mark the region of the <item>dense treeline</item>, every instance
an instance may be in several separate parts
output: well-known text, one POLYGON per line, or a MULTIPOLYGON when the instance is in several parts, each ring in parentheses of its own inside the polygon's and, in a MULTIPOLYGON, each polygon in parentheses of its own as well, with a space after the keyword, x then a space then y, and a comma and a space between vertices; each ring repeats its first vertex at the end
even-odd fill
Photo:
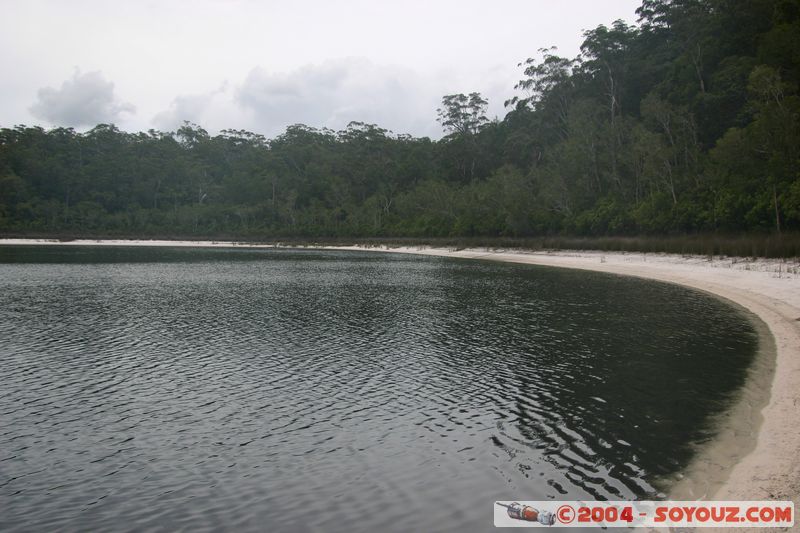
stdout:
POLYGON ((393 134, 373 124, 352 123, 342 132, 295 125, 273 140, 245 131, 226 130, 213 137, 196 124, 186 124, 174 132, 124 133, 112 125, 100 125, 87 132, 19 126, 0 130, 0 232, 226 235, 267 238, 278 236, 482 236, 675 234, 701 232, 783 231, 800 229, 800 0, 643 0, 637 26, 620 21, 585 32, 580 56, 571 60, 548 50, 520 65, 525 71, 503 121, 486 120, 486 101, 478 94, 445 96, 437 115, 446 133, 440 141, 393 134))

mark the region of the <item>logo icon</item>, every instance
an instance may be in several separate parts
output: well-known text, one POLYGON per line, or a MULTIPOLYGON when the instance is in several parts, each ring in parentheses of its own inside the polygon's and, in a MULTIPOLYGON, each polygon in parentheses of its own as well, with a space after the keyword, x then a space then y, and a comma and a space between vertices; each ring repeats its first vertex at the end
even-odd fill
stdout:
POLYGON ((574 520, 576 515, 575 511, 573 507, 569 505, 561 505, 556 512, 556 515, 561 523, 565 524, 569 524, 574 520))
POLYGON ((496 505, 506 508, 507 513, 510 518, 523 521, 532 522, 537 522, 543 525, 551 526, 555 523, 556 517, 552 512, 544 510, 540 510, 533 507, 514 502, 510 504, 506 504, 496 501, 496 505))

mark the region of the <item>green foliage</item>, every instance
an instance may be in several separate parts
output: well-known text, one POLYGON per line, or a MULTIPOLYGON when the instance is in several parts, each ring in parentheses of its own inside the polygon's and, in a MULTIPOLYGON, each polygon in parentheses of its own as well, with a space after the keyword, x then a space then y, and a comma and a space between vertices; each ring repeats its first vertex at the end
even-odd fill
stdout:
POLYGON ((442 107, 437 109, 438 119, 444 129, 452 134, 466 136, 476 135, 488 121, 485 113, 489 102, 478 93, 474 92, 468 95, 460 94, 445 95, 442 100, 442 107))
POLYGON ((354 122, 339 132, 296 124, 272 140, 248 131, 225 130, 214 136, 198 125, 187 123, 173 132, 127 133, 104 123, 83 134, 67 128, 16 127, 0 129, 0 231, 19 233, 220 236, 248 238, 306 237, 317 238, 489 238, 497 240, 559 235, 596 237, 760 231, 777 233, 800 230, 800 1, 791 0, 643 0, 637 26, 620 21, 585 32, 580 57, 565 59, 549 48, 520 64, 523 74, 503 120, 488 121, 487 102, 479 93, 445 95, 436 116, 447 134, 439 141, 394 134, 376 125, 354 122))

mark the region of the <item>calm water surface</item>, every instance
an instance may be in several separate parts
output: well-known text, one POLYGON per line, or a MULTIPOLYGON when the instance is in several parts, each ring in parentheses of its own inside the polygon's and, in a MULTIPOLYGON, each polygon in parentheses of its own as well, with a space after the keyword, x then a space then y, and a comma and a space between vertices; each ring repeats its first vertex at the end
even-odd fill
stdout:
POLYGON ((758 341, 746 317, 712 297, 671 285, 586 272, 438 258, 322 251, 231 250, 53 247, 0 247, 0 530, 68 530, 489 531, 494 500, 654 498, 691 456, 693 445, 711 438, 712 417, 723 409, 742 381, 758 341))

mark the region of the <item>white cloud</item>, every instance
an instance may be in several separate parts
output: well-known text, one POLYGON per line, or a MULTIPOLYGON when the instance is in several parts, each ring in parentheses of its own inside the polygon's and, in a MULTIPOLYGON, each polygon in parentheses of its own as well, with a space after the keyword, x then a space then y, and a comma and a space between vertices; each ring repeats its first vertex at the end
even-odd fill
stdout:
POLYGON ((157 129, 164 131, 175 130, 187 121, 203 125, 220 105, 224 105, 224 100, 227 89, 227 83, 223 83, 221 87, 211 92, 195 94, 181 95, 174 98, 168 109, 158 113, 153 117, 152 122, 157 129))
POLYGON ((237 103, 251 114, 254 129, 272 135, 282 132, 287 125, 302 123, 312 126, 342 129, 351 121, 374 123, 400 133, 412 132, 429 134, 426 130, 430 126, 437 101, 426 81, 409 69, 377 65, 364 58, 345 58, 326 61, 317 65, 307 65, 289 72, 270 72, 262 67, 253 68, 238 88, 235 97, 237 103))
POLYGON ((274 137, 285 125, 303 121, 313 126, 344 127, 349 120, 373 122, 399 133, 440 136, 435 112, 444 94, 478 91, 490 100, 489 115, 503 117, 502 101, 510 97, 522 71, 515 66, 540 48, 556 45, 564 56, 578 54, 582 30, 620 18, 631 20, 641 0, 499 0, 490 5, 479 0, 407 0, 403 2, 296 0, 289 2, 241 0, 192 0, 189 14, 184 0, 169 0, 130 2, 41 0, 1 1, 0 29, 0 71, 14 73, 0 82, 0 124, 87 125, 112 121, 128 132, 179 125, 184 118, 199 123, 212 132, 227 128, 248 129, 274 137), (69 65, 80 65, 91 74, 72 74, 69 65), (231 80, 228 91, 213 92, 222 80, 231 80), (119 103, 120 95, 137 106, 119 103))
POLYGON ((34 116, 57 126, 92 126, 102 123, 112 123, 118 121, 127 113, 135 113, 135 108, 132 104, 121 102, 114 95, 114 83, 105 79, 101 72, 90 72, 82 74, 77 69, 71 78, 64 81, 58 90, 51 87, 39 88, 37 95, 37 100, 29 109, 34 116))

